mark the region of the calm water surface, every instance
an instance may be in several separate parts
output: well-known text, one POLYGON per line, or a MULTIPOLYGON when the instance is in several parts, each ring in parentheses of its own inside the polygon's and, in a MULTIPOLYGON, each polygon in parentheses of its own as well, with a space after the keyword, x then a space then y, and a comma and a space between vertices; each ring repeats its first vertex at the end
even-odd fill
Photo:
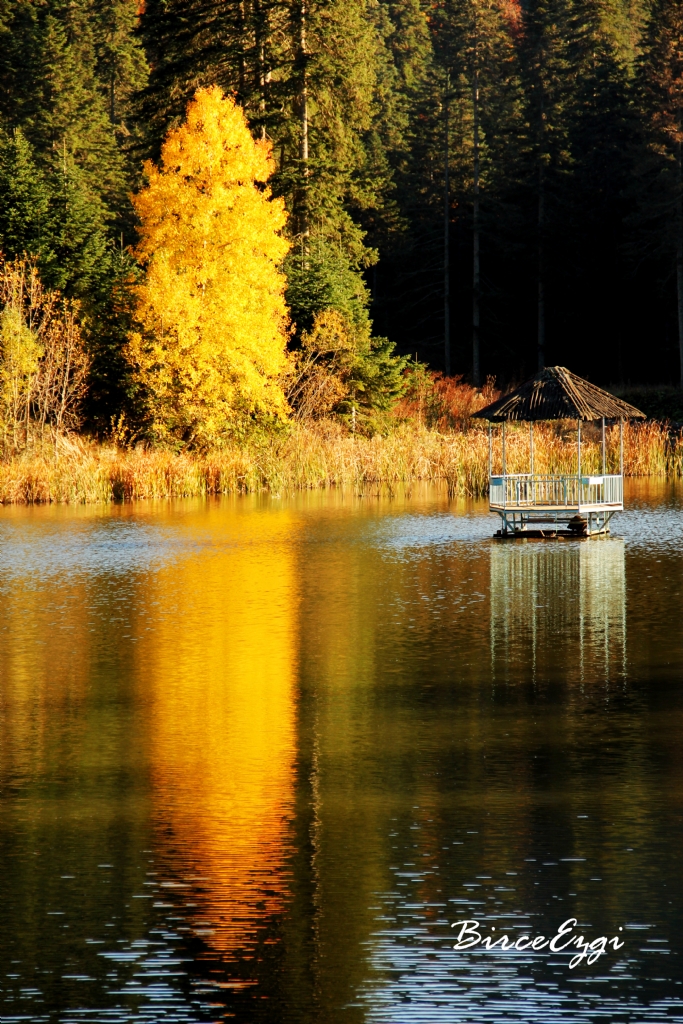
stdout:
POLYGON ((673 485, 632 485, 628 508, 608 540, 497 543, 485 505, 452 502, 435 490, 392 499, 331 494, 90 508, 0 508, 0 1020, 80 1022, 426 1022, 683 1022, 683 491, 673 485), (568 953, 454 950, 452 922, 476 917, 482 934, 551 935, 572 916, 588 938, 619 935, 624 948, 570 971, 568 953))

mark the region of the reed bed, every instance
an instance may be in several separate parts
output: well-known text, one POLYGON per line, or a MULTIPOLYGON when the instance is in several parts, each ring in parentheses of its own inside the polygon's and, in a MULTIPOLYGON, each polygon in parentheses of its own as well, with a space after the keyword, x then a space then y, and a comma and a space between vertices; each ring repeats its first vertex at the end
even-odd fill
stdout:
MULTIPOLYGON (((286 433, 206 453, 178 453, 140 447, 130 450, 91 443, 78 437, 61 438, 56 446, 9 457, 0 462, 0 503, 91 503, 156 498, 187 497, 267 491, 277 494, 306 489, 348 487, 361 494, 375 488, 393 489, 419 481, 445 482, 450 495, 482 496, 487 492, 489 439, 485 424, 446 434, 404 423, 384 436, 367 437, 350 434, 331 421, 311 425, 293 424, 286 433)), ((626 476, 683 476, 683 435, 656 421, 624 425, 624 469, 626 476)), ((535 472, 539 473, 576 473, 576 432, 565 424, 544 424, 534 427, 535 472)), ((529 432, 526 424, 507 429, 506 454, 507 472, 527 472, 529 463, 529 432)), ((600 432, 590 427, 583 432, 582 472, 601 473, 600 432)), ((618 471, 618 429, 608 431, 608 471, 618 471)), ((493 438, 494 470, 500 470, 501 449, 500 430, 495 428, 493 438)))

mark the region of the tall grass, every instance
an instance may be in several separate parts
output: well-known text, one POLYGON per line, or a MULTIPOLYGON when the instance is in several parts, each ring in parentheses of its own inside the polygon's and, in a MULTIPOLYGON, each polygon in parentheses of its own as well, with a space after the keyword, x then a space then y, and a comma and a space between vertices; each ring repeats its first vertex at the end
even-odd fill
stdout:
MULTIPOLYGON (((384 436, 353 436, 336 423, 328 421, 312 424, 293 424, 286 434, 202 454, 177 454, 157 449, 126 449, 97 445, 78 438, 61 438, 56 445, 13 456, 0 463, 0 503, 60 502, 87 503, 148 498, 196 496, 267 491, 278 494, 303 489, 350 487, 360 494, 377 487, 389 489, 419 481, 446 481, 450 495, 484 495, 488 485, 488 433, 484 424, 445 434, 405 423, 384 436)), ((624 468, 627 476, 683 476, 683 434, 670 432, 665 425, 650 422, 624 425, 624 468)), ((539 473, 576 473, 576 432, 565 425, 541 424, 534 429, 535 470, 539 473)), ((508 473, 529 471, 529 426, 507 427, 506 456, 508 473)), ((601 473, 600 439, 597 430, 584 429, 581 470, 586 473, 601 473)), ((610 455, 608 471, 618 470, 618 429, 608 431, 610 455)), ((500 469, 500 431, 494 431, 494 469, 500 469)))

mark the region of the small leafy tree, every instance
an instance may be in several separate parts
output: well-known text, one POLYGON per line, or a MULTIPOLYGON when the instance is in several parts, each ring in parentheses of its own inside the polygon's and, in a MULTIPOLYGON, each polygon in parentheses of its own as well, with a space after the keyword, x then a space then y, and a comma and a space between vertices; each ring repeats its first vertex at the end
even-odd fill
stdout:
POLYGON ((56 435, 79 426, 81 403, 86 391, 89 361, 81 335, 77 304, 43 288, 34 262, 17 260, 0 264, 0 419, 5 445, 16 449, 49 432, 56 435))
POLYGON ((43 351, 37 336, 25 323, 20 310, 13 305, 7 304, 0 315, 0 342, 2 346, 2 361, 0 369, 0 379, 2 390, 3 417, 6 437, 11 433, 12 446, 17 449, 21 434, 26 434, 30 418, 31 400, 34 394, 40 359, 43 351))
POLYGON ((302 334, 301 347, 295 354, 295 368, 288 391, 288 398, 298 418, 319 418, 332 414, 363 430, 376 430, 380 425, 381 415, 389 410, 405 390, 404 369, 408 359, 393 355, 394 345, 386 339, 371 336, 369 322, 355 323, 335 309, 324 309, 317 314, 311 330, 302 334))
POLYGON ((131 335, 128 350, 135 380, 145 393, 154 437, 194 445, 214 443, 249 417, 285 415, 287 404, 279 380, 287 364, 286 348, 288 317, 284 299, 285 279, 279 268, 289 246, 281 234, 286 221, 283 200, 273 199, 265 183, 274 169, 268 141, 253 141, 243 111, 217 87, 199 90, 188 107, 186 122, 166 136, 159 165, 145 164, 148 185, 133 200, 140 222, 137 255, 146 273, 138 289, 137 328, 131 335))
POLYGON ((405 392, 393 411, 398 420, 416 421, 419 425, 445 432, 466 428, 470 424, 472 415, 501 396, 495 385, 495 378, 488 376, 482 388, 476 388, 467 383, 462 375, 446 377, 440 372, 431 371, 421 362, 410 363, 405 373, 405 392))

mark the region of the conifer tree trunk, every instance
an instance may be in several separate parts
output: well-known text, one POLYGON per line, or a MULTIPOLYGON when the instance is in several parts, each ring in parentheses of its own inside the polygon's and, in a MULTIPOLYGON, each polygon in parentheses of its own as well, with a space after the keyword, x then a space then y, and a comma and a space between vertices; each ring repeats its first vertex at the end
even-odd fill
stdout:
POLYGON ((270 80, 270 75, 266 65, 266 45, 268 33, 268 19, 261 0, 254 0, 254 9, 256 44, 256 51, 259 97, 259 113, 261 120, 261 138, 266 140, 266 126, 265 121, 267 106, 267 87, 270 80))
POLYGON ((307 206, 308 202, 307 187, 309 152, 308 96, 306 36, 306 19, 307 15, 306 0, 301 0, 299 11, 299 38, 300 88, 299 100, 300 110, 300 159, 302 180, 299 223, 299 232, 304 236, 308 235, 309 231, 307 206))
POLYGON ((677 166, 677 252, 676 256, 677 278, 677 300, 678 322, 679 359, 680 386, 683 390, 683 170, 681 141, 679 137, 676 154, 677 166))
POLYGON ((245 47, 244 43, 246 31, 246 16, 244 0, 241 0, 239 7, 239 30, 240 44, 238 50, 238 62, 239 102, 243 105, 245 101, 246 91, 245 47))
POLYGON ((538 178, 538 212, 537 235, 537 366, 539 371, 545 368, 545 300, 544 277, 544 239, 545 217, 545 179, 543 166, 540 162, 538 178))
POLYGON ((444 249, 444 340, 445 372, 448 377, 451 373, 450 318, 450 193, 449 170, 449 97, 448 91, 450 83, 447 78, 444 108, 444 249))
POLYGON ((479 96, 479 86, 478 69, 475 62, 472 86, 473 118, 473 286, 472 309, 473 385, 478 388, 481 383, 480 358, 480 180, 479 96))

